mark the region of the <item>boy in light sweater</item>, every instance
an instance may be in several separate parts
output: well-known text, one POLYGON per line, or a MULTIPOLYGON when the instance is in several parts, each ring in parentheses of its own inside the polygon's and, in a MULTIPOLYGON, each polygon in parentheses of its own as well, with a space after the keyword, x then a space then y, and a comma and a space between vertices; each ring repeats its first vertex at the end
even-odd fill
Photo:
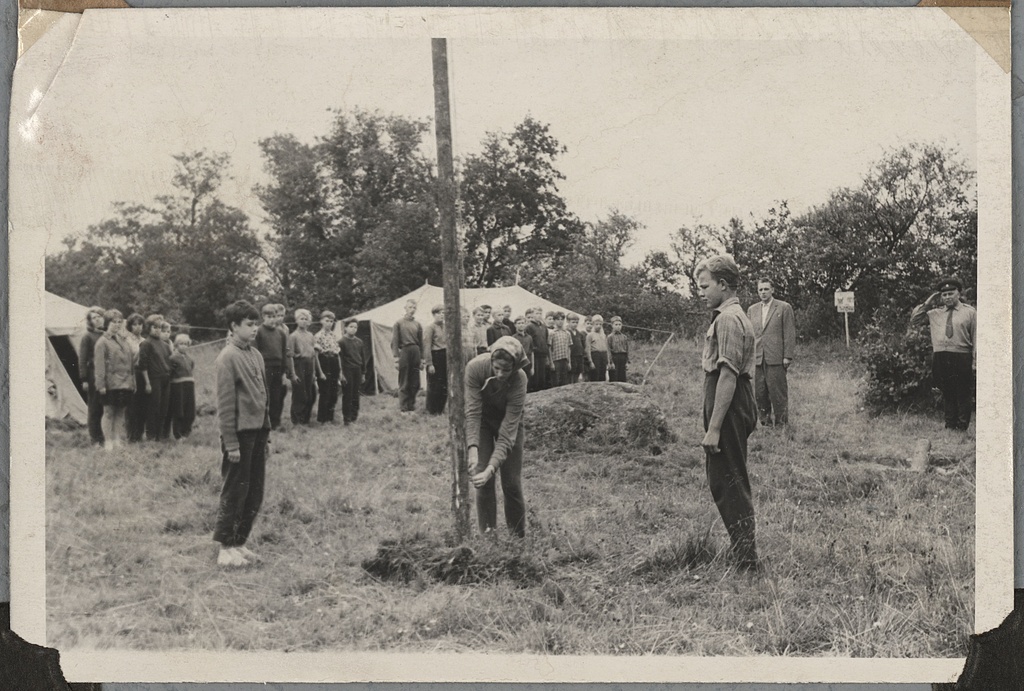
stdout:
POLYGON ((217 414, 223 454, 222 467, 223 484, 213 539, 221 545, 217 565, 224 567, 246 566, 258 557, 245 545, 261 506, 264 492, 265 465, 269 450, 270 425, 268 387, 263 357, 252 344, 257 332, 260 313, 249 303, 243 300, 228 305, 224 313, 230 332, 227 344, 218 356, 215 365, 217 381, 217 414))

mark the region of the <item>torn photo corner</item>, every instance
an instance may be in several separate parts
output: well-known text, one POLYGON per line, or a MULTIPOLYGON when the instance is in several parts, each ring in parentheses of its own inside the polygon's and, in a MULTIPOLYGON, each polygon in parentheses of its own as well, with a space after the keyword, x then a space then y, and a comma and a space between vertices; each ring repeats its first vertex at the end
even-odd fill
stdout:
MULTIPOLYGON (((943 682, 957 678, 972 634, 996 627, 1013 607, 1009 27, 1008 9, 415 9, 284 9, 95 10, 43 19, 25 34, 14 77, 10 137, 11 438, 11 627, 29 642, 57 647, 69 682, 943 682), (466 274, 464 332, 472 335, 476 308, 532 310, 621 317, 629 343, 629 383, 606 397, 616 410, 556 389, 529 393, 521 464, 526 538, 509 537, 499 515, 496 533, 454 543, 447 418, 398 410, 391 338, 410 298, 424 328, 441 294, 431 38, 446 37, 452 147, 460 190, 459 229, 466 274), (761 570, 745 574, 732 559, 704 456, 701 350, 711 319, 691 274, 702 254, 730 251, 746 272, 737 297, 755 310, 762 278, 796 311, 797 354, 788 370, 789 425, 759 425, 746 444, 761 570), (259 557, 219 554, 213 538, 230 468, 222 455, 216 362, 231 326, 221 310, 237 299, 287 306, 286 326, 298 331, 302 307, 315 334, 350 316, 366 352, 360 408, 338 372, 264 370, 279 416, 248 546, 259 557), (93 306, 150 316, 188 337, 175 362, 188 360, 195 416, 185 427, 181 386, 172 412, 146 431, 145 414, 130 413, 127 433, 143 439, 104 449, 119 432, 89 402, 87 313, 93 306), (933 341, 903 332, 912 312, 954 268, 976 317, 976 403, 966 432, 946 428, 928 382, 933 341), (883 361, 925 388, 910 404, 876 382, 883 361), (312 395, 340 397, 334 410, 291 404, 307 384, 312 395)), ((516 470, 501 468, 497 504, 516 503, 516 470)))

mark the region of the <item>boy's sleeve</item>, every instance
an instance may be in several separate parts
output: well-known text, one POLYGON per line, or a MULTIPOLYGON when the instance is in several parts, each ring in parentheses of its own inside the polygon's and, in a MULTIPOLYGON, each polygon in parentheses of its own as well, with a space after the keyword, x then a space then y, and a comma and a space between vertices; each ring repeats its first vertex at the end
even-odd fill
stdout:
MULTIPOLYGON (((104 386, 106 378, 106 344, 98 341, 93 352, 93 364, 94 380, 99 388, 104 386)), ((107 339, 101 339, 102 342, 107 339)))
POLYGON ((718 367, 724 365, 737 374, 741 374, 741 368, 744 358, 744 329, 741 321, 736 315, 720 314, 714 323, 714 327, 718 345, 718 359, 716 363, 718 367))
POLYGON ((465 371, 465 422, 467 446, 478 446, 480 435, 482 408, 482 388, 485 378, 480 375, 478 368, 467 367, 465 371))
POLYGON ((142 371, 148 371, 150 356, 149 349, 150 351, 149 345, 147 341, 143 341, 139 346, 138 357, 138 368, 142 371))
POLYGON ((396 322, 394 326, 393 325, 391 347, 393 355, 396 359, 400 356, 399 347, 399 335, 400 323, 396 322))
POLYGON ((81 367, 80 375, 81 381, 88 382, 91 374, 93 373, 94 343, 88 334, 81 339, 79 354, 79 359, 81 367))
POLYGON ((514 373, 515 381, 510 384, 506 400, 506 409, 489 463, 497 469, 501 466, 515 443, 522 418, 526 399, 526 374, 520 370, 514 373))
POLYGON ((236 451, 240 448, 237 433, 237 407, 233 361, 229 357, 218 358, 216 365, 217 385, 217 411, 221 438, 227 451, 236 451))

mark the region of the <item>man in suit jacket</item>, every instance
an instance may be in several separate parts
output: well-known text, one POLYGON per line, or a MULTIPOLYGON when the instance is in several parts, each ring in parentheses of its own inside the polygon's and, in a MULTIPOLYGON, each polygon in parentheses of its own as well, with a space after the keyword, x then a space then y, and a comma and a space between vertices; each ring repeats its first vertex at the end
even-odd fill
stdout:
POLYGON ((787 371, 795 353, 796 336, 793 309, 788 303, 773 298, 773 287, 770 280, 763 278, 758 281, 757 289, 760 301, 750 306, 747 312, 756 336, 755 359, 756 366, 755 395, 761 425, 785 425, 788 421, 788 394, 787 371))

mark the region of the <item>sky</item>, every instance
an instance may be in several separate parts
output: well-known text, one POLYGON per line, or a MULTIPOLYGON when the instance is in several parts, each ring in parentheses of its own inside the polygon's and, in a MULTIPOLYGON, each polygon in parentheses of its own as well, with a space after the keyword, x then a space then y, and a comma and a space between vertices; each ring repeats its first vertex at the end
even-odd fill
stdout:
MULTIPOLYGON (((452 32, 448 45, 456 157, 475 153, 487 131, 509 131, 527 115, 549 124, 551 134, 569 149, 556 164, 566 177, 559 185, 571 211, 593 223, 615 208, 639 220, 645 228, 625 258, 631 264, 653 249, 668 249, 669 235, 681 225, 761 216, 780 199, 796 212, 825 201, 830 190, 855 185, 887 150, 915 141, 940 143, 958 151, 972 168, 976 161, 975 45, 942 16, 933 16, 918 31, 873 30, 873 22, 892 21, 861 11, 867 29, 837 32, 831 23, 804 25, 785 14, 766 15, 750 23, 699 11, 673 15, 639 37, 618 25, 572 25, 560 31, 526 21, 493 27, 480 17, 452 32)), ((202 148, 230 153, 233 165, 220 197, 248 212, 259 229, 267 229, 252 186, 268 182, 257 142, 276 133, 289 133, 308 143, 327 133, 334 110, 368 109, 431 121, 434 112, 429 34, 387 28, 400 20, 376 18, 377 28, 347 29, 344 16, 321 12, 282 22, 251 11, 178 14, 155 10, 120 13, 88 12, 77 26, 44 38, 22 57, 15 75, 14 103, 24 111, 12 120, 12 160, 22 172, 12 189, 12 220, 48 233, 46 252, 60 251, 62 238, 112 215, 114 201, 145 202, 169 190, 174 154, 202 148)), ((433 135, 426 139, 425 153, 434 156, 433 135)))

